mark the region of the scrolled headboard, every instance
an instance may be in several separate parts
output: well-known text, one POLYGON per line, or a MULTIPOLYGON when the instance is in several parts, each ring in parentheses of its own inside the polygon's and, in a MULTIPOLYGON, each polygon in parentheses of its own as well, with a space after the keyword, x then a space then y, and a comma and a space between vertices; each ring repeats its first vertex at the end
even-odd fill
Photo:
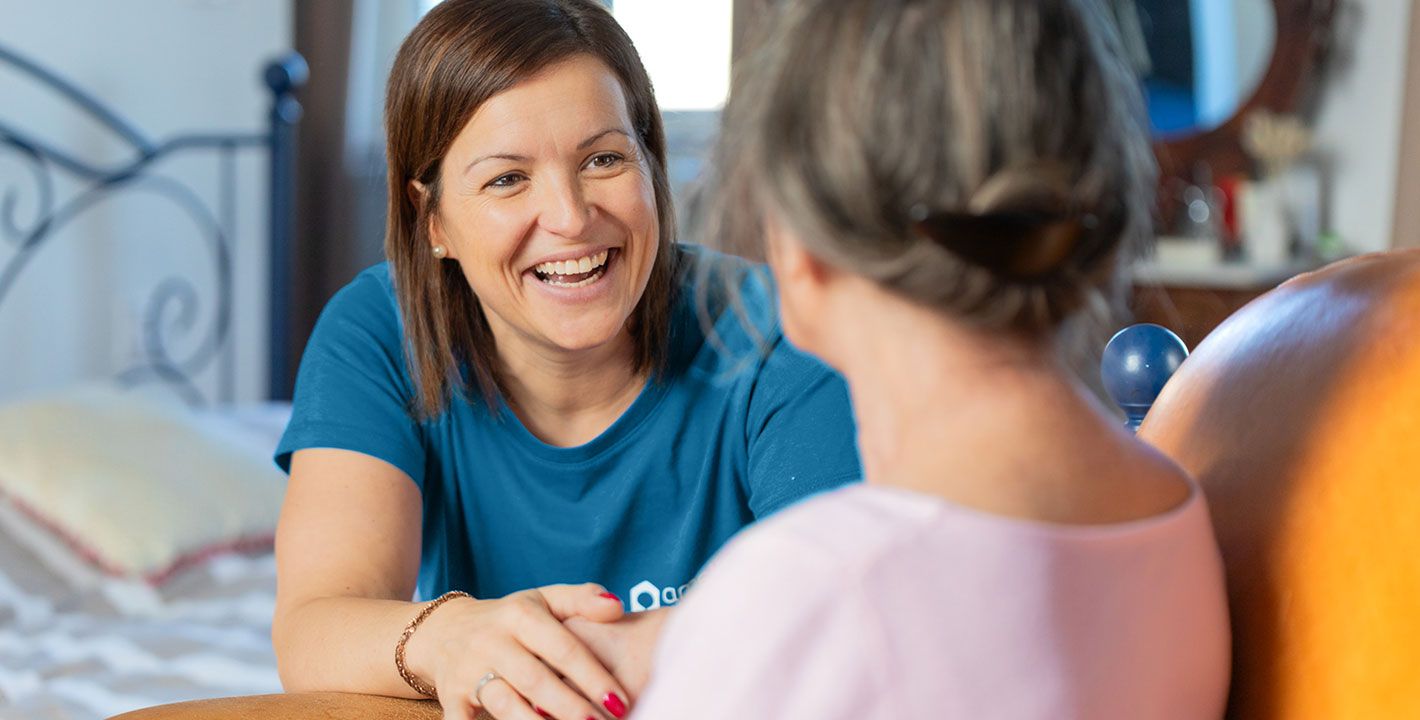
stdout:
POLYGON ((12 68, 108 130, 131 150, 123 161, 107 164, 86 159, 80 152, 53 145, 9 123, 0 109, 0 150, 16 154, 29 170, 36 210, 23 220, 17 210, 20 188, 0 185, 0 244, 10 244, 8 256, 0 253, 0 310, 40 250, 62 229, 106 198, 122 191, 142 191, 163 198, 188 218, 201 234, 215 279, 212 310, 199 312, 199 293, 192 278, 171 275, 150 290, 143 310, 138 353, 116 376, 124 384, 163 383, 195 405, 232 400, 234 382, 231 355, 233 315, 233 238, 237 217, 237 155, 255 153, 268 158, 269 323, 268 398, 289 399, 288 375, 290 270, 294 207, 295 133, 302 109, 293 94, 306 83, 307 67, 301 55, 291 52, 267 64, 261 77, 272 95, 268 126, 256 131, 191 132, 156 141, 99 99, 37 63, 0 46, 0 64, 12 68), (215 200, 173 177, 151 171, 160 159, 199 154, 211 155, 219 173, 215 200), (215 368, 217 391, 204 393, 193 378, 215 368), (182 352, 175 350, 170 328, 175 326, 190 337, 182 352), (61 195, 57 190, 60 174, 75 191, 61 195))

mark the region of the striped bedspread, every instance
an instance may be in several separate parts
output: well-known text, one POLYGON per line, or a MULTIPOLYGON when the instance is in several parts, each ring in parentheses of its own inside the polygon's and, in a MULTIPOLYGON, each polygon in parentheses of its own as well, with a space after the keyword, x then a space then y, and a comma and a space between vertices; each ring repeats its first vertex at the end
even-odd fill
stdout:
MULTIPOLYGON (((269 634, 275 596, 275 559, 270 552, 253 555, 224 554, 177 573, 157 588, 136 580, 120 580, 102 574, 37 526, 0 493, 0 720, 23 719, 92 720, 156 705, 189 700, 281 691, 269 634)), ((216 411, 242 437, 262 446, 257 452, 267 458, 289 415, 289 405, 266 404, 216 411)))
POLYGON ((82 590, 56 577, 24 548, 0 534, 0 719, 95 719, 159 704, 239 694, 280 692, 270 636, 275 592, 275 563, 273 555, 226 555, 180 575, 158 590, 131 582, 103 579, 82 590))
POLYGON ((132 582, 101 580, 80 591, 60 579, 10 539, 0 535, 0 718, 97 719, 147 706, 194 699, 280 691, 269 635, 274 599, 275 565, 273 556, 224 556, 177 576, 159 590, 132 582))

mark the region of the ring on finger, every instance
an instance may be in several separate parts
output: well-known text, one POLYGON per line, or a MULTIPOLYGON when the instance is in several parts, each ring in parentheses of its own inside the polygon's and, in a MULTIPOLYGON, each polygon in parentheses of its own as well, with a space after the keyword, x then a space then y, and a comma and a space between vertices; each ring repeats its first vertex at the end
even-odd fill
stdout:
POLYGON ((481 707, 485 705, 480 696, 482 690, 492 681, 503 679, 496 671, 489 670, 476 684, 473 694, 474 699, 481 707))

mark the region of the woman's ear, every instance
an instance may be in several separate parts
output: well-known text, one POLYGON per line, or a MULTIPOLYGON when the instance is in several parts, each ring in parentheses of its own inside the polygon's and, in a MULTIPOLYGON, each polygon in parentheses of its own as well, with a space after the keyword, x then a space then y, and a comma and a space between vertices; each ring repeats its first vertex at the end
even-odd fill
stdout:
POLYGON ((406 186, 407 197, 416 208, 421 205, 427 193, 427 190, 423 183, 416 180, 410 180, 406 186))
MULTIPOLYGON (((438 213, 432 211, 428 216, 427 236, 429 240, 430 250, 439 259, 455 259, 453 248, 444 236, 443 230, 438 220, 438 213)), ((424 184, 416 180, 410 180, 406 187, 410 201, 417 207, 421 207, 427 200, 429 190, 424 184)))
POLYGON ((834 269, 807 250, 795 234, 777 221, 767 221, 766 226, 766 247, 768 262, 780 285, 790 284, 803 286, 806 291, 813 293, 821 292, 823 286, 830 282, 834 269))
POLYGON ((777 221, 770 220, 765 223, 766 248, 768 260, 778 288, 781 324, 786 337, 799 348, 813 353, 819 334, 817 320, 822 314, 814 309, 824 307, 826 289, 837 271, 807 250, 793 232, 777 221))

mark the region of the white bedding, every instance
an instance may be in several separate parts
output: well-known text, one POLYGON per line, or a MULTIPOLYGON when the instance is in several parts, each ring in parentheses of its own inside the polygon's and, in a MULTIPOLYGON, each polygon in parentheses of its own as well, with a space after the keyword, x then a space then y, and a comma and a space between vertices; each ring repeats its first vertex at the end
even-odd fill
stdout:
MULTIPOLYGON (((220 556, 180 573, 157 589, 143 583, 96 576, 80 584, 48 554, 34 552, 34 547, 0 531, 0 719, 22 718, 95 719, 154 705, 195 699, 280 691, 269 635, 275 588, 275 566, 272 554, 220 556)), ((273 432, 271 445, 285 419, 268 412, 261 419, 273 432)))

